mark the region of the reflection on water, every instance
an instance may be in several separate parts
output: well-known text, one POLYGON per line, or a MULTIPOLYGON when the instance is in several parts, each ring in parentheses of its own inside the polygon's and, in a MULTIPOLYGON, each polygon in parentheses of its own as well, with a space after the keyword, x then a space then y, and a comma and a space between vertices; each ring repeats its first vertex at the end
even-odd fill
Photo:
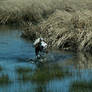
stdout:
MULTIPOLYGON (((1 78, 0 80, 6 82, 8 79, 9 78, 12 82, 6 85, 0 85, 0 92, 69 92, 70 88, 71 88, 71 92, 73 92, 72 89, 73 91, 72 87, 77 86, 73 84, 76 81, 83 81, 82 83, 76 83, 77 85, 81 84, 82 85, 87 84, 85 81, 90 82, 88 81, 92 80, 92 65, 91 60, 92 62, 92 57, 90 54, 86 53, 77 53, 79 54, 69 52, 51 51, 48 54, 46 58, 47 58, 48 62, 40 63, 35 63, 27 62, 27 59, 32 58, 30 59, 34 59, 35 57, 34 49, 30 41, 27 41, 21 38, 20 37, 21 33, 19 30, 21 29, 14 27, 0 26, 0 78, 1 78), (2 75, 8 75, 8 76, 5 81, 2 75)), ((90 92, 92 91, 91 89, 88 88, 88 85, 85 92, 90 92)), ((84 92, 82 88, 86 86, 82 86, 81 91, 79 92, 84 92)), ((79 91, 76 88, 74 92, 77 92, 79 91)), ((1 82, 0 84, 2 84, 1 82)))

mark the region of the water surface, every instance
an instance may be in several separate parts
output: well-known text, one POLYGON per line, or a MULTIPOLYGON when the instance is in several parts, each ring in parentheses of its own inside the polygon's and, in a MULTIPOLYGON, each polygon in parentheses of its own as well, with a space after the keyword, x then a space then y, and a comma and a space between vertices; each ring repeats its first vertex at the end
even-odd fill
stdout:
MULTIPOLYGON (((32 59, 36 58, 35 57, 35 53, 34 48, 31 42, 20 37, 21 33, 22 30, 20 28, 8 26, 0 26, 0 66, 4 69, 0 72, 0 76, 2 76, 2 74, 10 76, 9 77, 11 81, 13 82, 6 85, 0 85, 0 92, 69 92, 70 87, 75 80, 79 80, 88 81, 92 80, 92 56, 89 54, 82 53, 78 54, 70 52, 56 51, 58 50, 50 51, 48 54, 46 58, 48 58, 48 62, 42 63, 38 63, 30 62, 26 61, 31 58, 32 59), (33 70, 28 74, 34 78, 29 80, 25 81, 21 79, 19 81, 19 76, 22 76, 16 72, 16 69, 21 67, 24 68, 24 69, 29 67, 33 70)), ((82 90, 82 88, 80 92, 84 92, 82 90)), ((27 74, 23 75, 26 76, 27 74)))

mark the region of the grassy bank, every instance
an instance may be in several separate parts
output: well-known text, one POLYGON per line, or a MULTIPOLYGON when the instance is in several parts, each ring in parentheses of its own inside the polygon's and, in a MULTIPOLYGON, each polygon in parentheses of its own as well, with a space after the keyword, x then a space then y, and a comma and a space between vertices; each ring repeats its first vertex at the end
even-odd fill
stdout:
POLYGON ((77 10, 82 10, 88 8, 86 9, 91 10, 92 8, 91 6, 92 2, 91 0, 80 0, 82 1, 78 0, 77 1, 71 0, 45 0, 47 1, 41 0, 0 0, 0 22, 1 24, 12 23, 21 23, 19 24, 23 23, 28 22, 30 21, 34 23, 34 22, 37 23, 41 21, 45 18, 47 17, 57 9, 64 10, 71 12, 75 12, 77 10))
POLYGON ((22 36, 29 39, 33 40, 38 37, 40 36, 44 37, 49 46, 50 47, 67 50, 78 51, 88 51, 92 52, 92 9, 91 4, 92 6, 92 1, 90 0, 76 0, 78 1, 72 0, 45 0, 47 1, 41 0, 3 0, 5 1, 0 1, 0 24, 13 24, 13 23, 25 25, 25 28, 22 36))
POLYGON ((81 11, 79 10, 73 13, 72 13, 65 11, 57 10, 46 19, 48 20, 45 20, 39 24, 35 26, 31 24, 31 25, 28 26, 25 30, 23 34, 23 36, 27 38, 27 37, 32 40, 34 39, 32 38, 36 38, 41 36, 44 37, 44 38, 48 44, 50 48, 54 48, 66 50, 77 51, 83 51, 92 52, 92 14, 91 10, 85 10, 81 11))
POLYGON ((12 23, 16 23, 14 22, 20 23, 18 22, 23 23, 28 22, 30 21, 34 23, 35 21, 36 23, 42 20, 43 18, 44 17, 45 17, 51 13, 56 9, 54 8, 62 8, 60 7, 62 3, 61 4, 62 0, 58 0, 58 4, 56 0, 46 0, 48 1, 40 0, 3 0, 5 1, 0 1, 0 22, 1 24, 12 23), (60 2, 60 6, 59 4, 60 2))

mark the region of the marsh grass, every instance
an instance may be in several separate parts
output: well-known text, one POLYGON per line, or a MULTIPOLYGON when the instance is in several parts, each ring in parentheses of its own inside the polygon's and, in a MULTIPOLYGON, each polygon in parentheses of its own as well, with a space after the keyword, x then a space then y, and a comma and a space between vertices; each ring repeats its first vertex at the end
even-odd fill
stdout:
MULTIPOLYGON (((53 5, 55 2, 55 0, 50 0, 46 1, 42 0, 16 0, 18 1, 14 0, 13 1, 11 0, 7 0, 1 3, 0 4, 0 13, 1 11, 0 16, 0 20, 1 24, 9 23, 13 23, 26 21, 29 22, 27 21, 36 22, 40 22, 38 21, 42 20, 42 18, 54 11, 55 8, 58 7, 57 2, 56 5, 53 6, 53 5)), ((63 0, 58 0, 58 2, 60 2, 63 0)))
POLYGON ((22 73, 22 75, 20 75, 19 74, 18 79, 24 81, 28 81, 40 83, 45 83, 51 80, 56 79, 60 79, 65 77, 66 76, 72 76, 71 72, 70 74, 69 71, 63 71, 61 68, 57 67, 49 68, 51 67, 42 67, 44 68, 40 68, 36 69, 33 73, 30 72, 26 73, 22 73))
POLYGON ((53 0, 14 0, 7 0, 3 1, 0 1, 0 24, 15 24, 28 25, 27 29, 25 29, 22 36, 29 39, 33 40, 41 36, 45 38, 47 43, 48 43, 48 47, 58 48, 59 49, 69 50, 76 51, 74 50, 81 51, 88 51, 92 52, 92 13, 92 9, 91 4, 92 6, 92 0, 53 0))
POLYGON ((45 83, 49 81, 55 79, 53 78, 58 79, 59 79, 64 77, 64 73, 57 69, 57 70, 50 71, 47 69, 43 69, 45 70, 38 70, 34 73, 35 74, 31 76, 31 81, 41 83, 45 83))
POLYGON ((1 65, 0 67, 0 71, 4 70, 3 69, 1 65))
POLYGON ((16 72, 19 74, 23 74, 27 73, 32 72, 32 69, 29 67, 20 67, 16 69, 16 72))
POLYGON ((9 78, 9 76, 4 74, 3 73, 0 77, 0 85, 6 85, 12 82, 9 78))
POLYGON ((45 39, 47 43, 49 48, 54 48, 66 50, 73 51, 77 51, 75 52, 79 51, 90 52, 92 53, 92 14, 91 10, 76 11, 74 14, 70 14, 72 13, 66 11, 56 10, 55 12, 48 17, 48 19, 39 24, 39 28, 38 26, 39 32, 37 29, 36 33, 32 28, 31 29, 32 25, 29 27, 28 26, 29 30, 26 32, 25 30, 24 35, 26 35, 27 38, 28 36, 30 40, 33 36, 31 35, 35 35, 34 38, 35 39, 40 36, 44 38, 45 39), (33 33, 35 34, 32 34, 33 33))
POLYGON ((92 90, 92 81, 88 82, 82 81, 77 81, 73 82, 72 86, 70 88, 70 92, 91 92, 92 90))
POLYGON ((31 22, 35 23, 39 22, 50 15, 51 14, 57 9, 64 10, 70 12, 75 12, 77 10, 86 9, 84 8, 89 9, 91 9, 91 2, 92 4, 91 0, 80 0, 82 1, 78 0, 77 1, 71 0, 45 0, 47 1, 43 0, 3 0, 5 1, 0 1, 0 23, 3 24, 12 23, 10 24, 15 23, 21 23, 19 24, 23 23, 24 25, 25 21, 27 22, 31 21, 31 22))

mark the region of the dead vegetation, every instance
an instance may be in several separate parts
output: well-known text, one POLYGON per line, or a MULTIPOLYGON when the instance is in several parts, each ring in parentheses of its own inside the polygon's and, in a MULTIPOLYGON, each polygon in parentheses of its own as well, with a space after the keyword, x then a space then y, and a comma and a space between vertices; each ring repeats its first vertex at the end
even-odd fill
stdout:
POLYGON ((46 42, 47 41, 50 48, 54 47, 60 49, 78 51, 88 51, 92 52, 92 9, 91 4, 92 6, 92 0, 70 0, 45 0, 47 1, 41 0, 7 0, 3 1, 0 1, 0 24, 11 24, 15 23, 22 24, 27 24, 27 27, 26 25, 22 36, 27 38, 33 40, 36 38, 41 36, 45 38, 46 42))
POLYGON ((37 23, 41 22, 44 18, 46 18, 51 14, 57 9, 62 10, 64 10, 71 13, 75 12, 77 10, 81 10, 85 9, 92 10, 91 4, 92 6, 92 1, 90 0, 80 0, 82 1, 78 0, 77 1, 73 0, 45 0, 47 1, 43 0, 0 0, 0 24, 10 24, 14 23, 25 24, 25 22, 27 22, 31 21, 33 23, 37 23))
MULTIPOLYGON (((37 28, 40 28, 36 33, 37 36, 41 36, 45 38, 46 42, 48 42, 49 47, 51 47, 61 49, 75 51, 85 51, 92 52, 92 12, 88 10, 85 10, 81 12, 82 11, 76 11, 76 12, 72 14, 66 11, 56 10, 53 14, 48 17, 48 19, 39 24, 37 28)), ((28 33, 31 34, 32 30, 28 33)))

